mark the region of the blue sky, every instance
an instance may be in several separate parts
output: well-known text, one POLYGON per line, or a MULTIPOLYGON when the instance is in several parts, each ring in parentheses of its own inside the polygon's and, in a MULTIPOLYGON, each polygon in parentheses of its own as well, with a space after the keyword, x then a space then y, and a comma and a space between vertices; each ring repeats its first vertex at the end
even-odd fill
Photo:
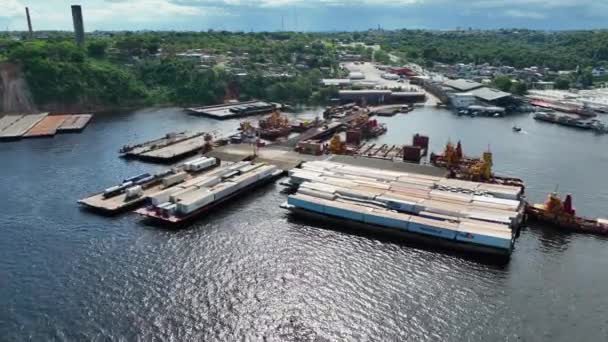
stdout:
POLYGON ((410 28, 415 29, 493 28, 525 28, 554 30, 571 29, 608 28, 608 0, 391 0, 81 0, 0 0, 0 30, 26 30, 24 7, 29 5, 34 29, 72 30, 70 4, 82 4, 86 31, 101 30, 214 30, 271 31, 280 30, 282 26, 288 30, 317 31, 346 30, 365 30, 380 25, 386 29, 410 28))

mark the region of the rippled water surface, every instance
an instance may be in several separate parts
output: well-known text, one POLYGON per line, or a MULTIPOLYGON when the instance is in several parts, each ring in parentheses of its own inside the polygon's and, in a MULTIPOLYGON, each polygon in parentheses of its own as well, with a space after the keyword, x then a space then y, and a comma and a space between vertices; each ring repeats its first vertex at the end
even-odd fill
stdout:
MULTIPOLYGON (((117 159, 117 150, 124 144, 153 138, 170 131, 189 129, 232 131, 239 121, 220 122, 188 116, 175 109, 155 109, 123 114, 99 115, 83 133, 0 144, 0 211, 0 340, 207 340, 333 341, 340 340, 401 341, 409 340, 602 341, 608 339, 608 238, 557 233, 549 228, 525 228, 508 265, 498 266, 452 254, 329 229, 322 224, 290 219, 278 207, 286 198, 274 184, 221 208, 184 230, 170 231, 142 225, 136 216, 100 217, 78 209, 74 201, 130 175, 162 167, 117 159)), ((430 135, 433 148, 438 151, 448 139, 462 139, 466 151, 475 156, 491 145, 497 171, 526 179, 530 199, 540 202, 558 183, 561 191, 573 193, 580 212, 591 216, 608 215, 608 138, 536 122, 526 115, 503 119, 462 119, 442 110, 419 109, 409 114, 380 119, 389 123, 389 133, 378 140, 388 143, 407 143, 416 131, 430 135), (524 128, 522 135, 511 131, 513 123, 524 128)))

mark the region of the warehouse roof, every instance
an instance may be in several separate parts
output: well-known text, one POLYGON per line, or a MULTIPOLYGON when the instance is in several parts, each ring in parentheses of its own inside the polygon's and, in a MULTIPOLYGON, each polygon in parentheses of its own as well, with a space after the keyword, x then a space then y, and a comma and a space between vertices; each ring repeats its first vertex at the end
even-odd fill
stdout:
POLYGON ((448 80, 444 82, 444 84, 450 87, 460 91, 468 91, 479 88, 483 87, 483 84, 469 80, 461 79, 458 79, 454 80, 448 80))
POLYGON ((511 96, 511 94, 509 93, 494 89, 485 87, 484 87, 471 91, 471 92, 474 96, 482 100, 489 101, 493 101, 511 96))

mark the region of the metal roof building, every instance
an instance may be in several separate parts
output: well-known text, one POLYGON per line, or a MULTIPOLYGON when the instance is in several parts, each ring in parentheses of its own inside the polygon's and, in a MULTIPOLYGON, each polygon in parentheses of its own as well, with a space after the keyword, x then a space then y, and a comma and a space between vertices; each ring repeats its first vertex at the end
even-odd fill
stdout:
POLYGON ((469 92, 469 91, 483 87, 483 84, 469 80, 461 79, 457 79, 455 80, 446 80, 444 83, 445 85, 462 92, 469 92))
POLYGON ((506 98, 511 97, 511 94, 509 93, 494 89, 485 87, 471 91, 470 93, 477 98, 484 101, 491 102, 501 100, 506 98))

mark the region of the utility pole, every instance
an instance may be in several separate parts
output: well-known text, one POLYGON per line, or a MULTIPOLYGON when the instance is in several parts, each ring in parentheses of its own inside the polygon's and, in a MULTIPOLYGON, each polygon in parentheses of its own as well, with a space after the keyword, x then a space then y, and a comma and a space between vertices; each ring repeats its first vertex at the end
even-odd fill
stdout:
POLYGON ((33 32, 30 15, 28 6, 24 9, 26 10, 26 15, 28 27, 29 37, 31 40, 33 37, 33 32))

